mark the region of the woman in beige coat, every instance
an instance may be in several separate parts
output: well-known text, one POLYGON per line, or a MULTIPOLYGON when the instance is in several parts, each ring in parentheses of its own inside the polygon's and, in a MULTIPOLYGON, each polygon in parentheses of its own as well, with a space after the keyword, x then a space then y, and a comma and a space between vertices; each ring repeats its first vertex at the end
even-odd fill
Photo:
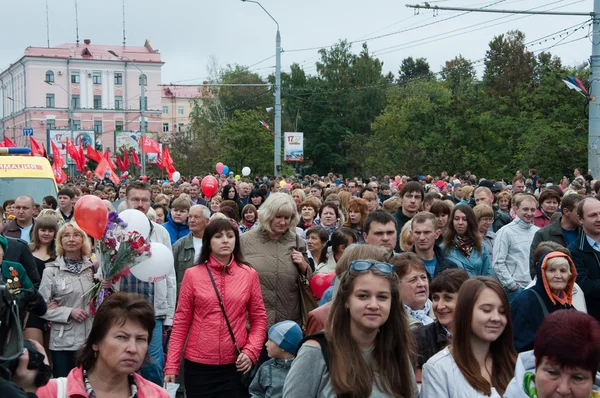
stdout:
POLYGON ((93 275, 94 269, 90 256, 91 248, 87 234, 73 221, 64 224, 60 229, 56 238, 57 260, 46 265, 42 278, 39 291, 42 296, 49 305, 47 313, 42 317, 52 322, 49 345, 53 364, 53 371, 54 377, 66 377, 75 366, 75 353, 85 343, 92 326, 92 319, 89 313, 89 293, 94 285, 93 275))
POLYGON ((290 195, 283 193, 272 193, 260 208, 259 215, 259 227, 247 232, 240 236, 243 255, 245 259, 258 273, 268 318, 268 328, 279 321, 292 320, 300 324, 302 323, 300 304, 300 287, 298 283, 298 272, 305 274, 309 280, 313 275, 306 256, 306 247, 303 239, 295 233, 299 218, 297 211, 296 204, 290 195))

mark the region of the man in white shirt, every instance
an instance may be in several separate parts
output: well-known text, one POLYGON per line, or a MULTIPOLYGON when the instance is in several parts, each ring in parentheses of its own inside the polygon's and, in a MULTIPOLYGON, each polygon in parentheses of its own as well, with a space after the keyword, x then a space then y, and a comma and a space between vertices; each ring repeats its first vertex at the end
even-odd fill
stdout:
POLYGON ((195 205, 190 208, 188 216, 188 225, 190 233, 176 241, 173 246, 173 253, 175 264, 175 270, 177 281, 177 290, 178 292, 184 275, 185 270, 198 263, 202 246, 202 241, 205 228, 209 221, 210 217, 210 211, 205 205, 195 205))

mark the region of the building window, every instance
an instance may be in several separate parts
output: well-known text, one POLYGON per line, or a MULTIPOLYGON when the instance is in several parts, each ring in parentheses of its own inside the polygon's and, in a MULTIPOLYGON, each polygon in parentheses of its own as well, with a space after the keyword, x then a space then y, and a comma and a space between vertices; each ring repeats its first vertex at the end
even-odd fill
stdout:
POLYGON ((115 132, 120 131, 124 130, 123 129, 123 121, 115 121, 115 132))
POLYGON ((46 72, 46 79, 45 81, 49 83, 53 83, 55 82, 54 77, 54 72, 50 70, 46 72))
POLYGON ((79 109, 80 107, 80 95, 72 95, 71 100, 71 105, 72 109, 79 109))
POLYGON ((162 131, 166 133, 167 132, 169 131, 169 124, 167 123, 163 123, 162 131))
POLYGON ((178 126, 178 132, 182 132, 184 129, 184 125, 183 123, 179 123, 178 126))
POLYGON ((115 96, 115 109, 117 110, 119 110, 123 109, 123 97, 121 96, 115 96))
POLYGON ((121 73, 115 73, 114 76, 114 84, 117 85, 122 85, 122 80, 123 74, 121 73))
POLYGON ((55 95, 53 94, 46 94, 46 107, 49 108, 54 108, 55 106, 55 95))
POLYGON ((143 81, 144 86, 145 85, 147 85, 147 76, 145 74, 141 74, 139 78, 139 85, 141 86, 143 81))
POLYGON ((102 96, 98 95, 94 95, 93 102, 93 108, 96 109, 102 109, 102 96))
POLYGON ((184 115, 184 106, 178 106, 178 115, 184 115))
POLYGON ((161 113, 165 114, 169 114, 169 107, 167 106, 163 106, 163 112, 161 113))
POLYGON ((53 119, 47 119, 46 121, 47 125, 47 129, 51 130, 55 129, 55 120, 53 119))
POLYGON ((73 128, 76 130, 80 130, 81 128, 81 120, 73 120, 73 128))
POLYGON ((71 75, 71 83, 75 84, 79 84, 80 82, 80 73, 78 72, 72 72, 71 75))
POLYGON ((94 132, 98 134, 101 134, 102 132, 102 121, 94 121, 94 132))
POLYGON ((100 84, 102 83, 102 79, 101 72, 93 72, 93 84, 100 84))

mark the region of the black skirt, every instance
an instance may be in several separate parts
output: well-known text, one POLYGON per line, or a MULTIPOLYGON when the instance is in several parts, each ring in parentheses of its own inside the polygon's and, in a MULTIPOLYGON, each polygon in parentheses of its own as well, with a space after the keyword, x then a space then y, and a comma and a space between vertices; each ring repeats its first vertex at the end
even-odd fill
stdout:
POLYGON ((245 398, 249 397, 248 390, 240 383, 241 373, 237 369, 235 364, 221 365, 207 365, 194 362, 185 359, 184 368, 185 389, 187 398, 245 398))

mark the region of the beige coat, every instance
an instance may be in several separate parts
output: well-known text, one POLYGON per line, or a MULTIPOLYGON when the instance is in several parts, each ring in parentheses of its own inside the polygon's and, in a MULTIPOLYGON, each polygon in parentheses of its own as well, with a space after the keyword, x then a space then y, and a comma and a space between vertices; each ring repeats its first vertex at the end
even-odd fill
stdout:
MULTIPOLYGON (((300 237, 296 238, 295 234, 288 231, 278 240, 271 240, 267 232, 258 227, 241 235, 240 239, 242 251, 244 258, 258 273, 268 318, 268 328, 279 321, 290 320, 302 324, 300 308, 300 292, 298 282, 298 268, 292 261, 292 251, 298 243, 298 250, 303 253, 307 262, 305 241, 300 237)), ((312 270, 308 267, 308 278, 312 278, 312 270)))
POLYGON ((80 273, 76 274, 69 271, 66 266, 63 257, 58 257, 54 262, 47 264, 44 270, 39 291, 47 304, 52 300, 56 301, 60 307, 48 310, 43 318, 52 322, 49 349, 57 351, 74 351, 83 346, 91 330, 92 322, 91 316, 84 322, 80 323, 73 320, 70 316, 72 309, 79 308, 89 311, 90 296, 89 292, 94 286, 92 261, 88 257, 84 257, 85 262, 80 273))

